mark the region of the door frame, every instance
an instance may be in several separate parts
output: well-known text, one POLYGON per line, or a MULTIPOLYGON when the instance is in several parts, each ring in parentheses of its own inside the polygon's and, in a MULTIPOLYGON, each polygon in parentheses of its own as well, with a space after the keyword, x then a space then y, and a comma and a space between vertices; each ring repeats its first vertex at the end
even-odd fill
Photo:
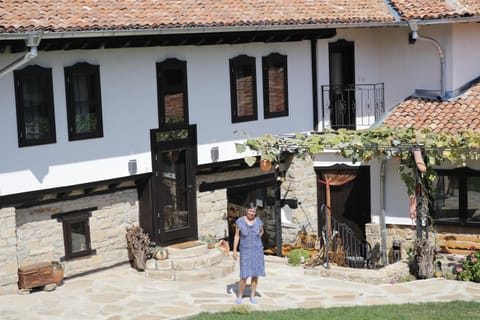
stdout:
POLYGON ((179 124, 157 129, 151 129, 150 132, 152 163, 152 190, 151 194, 153 223, 153 231, 152 239, 158 245, 167 245, 180 242, 198 239, 196 198, 196 178, 197 156, 197 132, 196 125, 179 124), (160 179, 158 176, 159 168, 158 156, 165 151, 174 151, 177 150, 186 150, 186 155, 185 166, 187 190, 187 199, 188 223, 187 227, 165 232, 165 216, 162 209, 162 198, 157 196, 161 194, 160 179), (164 136, 160 142, 157 138, 161 132, 169 132, 173 134, 164 136))

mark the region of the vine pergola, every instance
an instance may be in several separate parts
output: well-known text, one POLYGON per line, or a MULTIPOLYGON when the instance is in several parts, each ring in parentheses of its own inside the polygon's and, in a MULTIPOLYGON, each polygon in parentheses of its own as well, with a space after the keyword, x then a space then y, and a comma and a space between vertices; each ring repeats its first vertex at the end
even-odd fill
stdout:
MULTIPOLYGON (((304 159, 309 156, 311 157, 324 151, 333 151, 344 158, 349 159, 354 163, 359 162, 368 162, 374 159, 381 160, 387 160, 393 158, 399 159, 397 171, 406 187, 409 197, 417 197, 417 236, 422 235, 419 231, 419 223, 423 219, 431 220, 429 214, 429 198, 432 184, 436 177, 436 171, 432 168, 446 162, 457 167, 466 166, 467 160, 480 160, 480 131, 467 129, 452 133, 446 131, 437 133, 427 129, 401 128, 391 128, 382 126, 366 130, 349 130, 345 129, 329 130, 319 133, 303 133, 276 136, 269 134, 254 138, 250 137, 243 133, 246 138, 245 142, 236 144, 237 152, 242 153, 248 149, 255 152, 262 159, 267 159, 276 164, 280 163, 282 155, 286 152, 291 153, 295 157, 304 159), (419 171, 413 150, 420 150, 426 167, 419 171), (418 193, 419 185, 422 190, 421 197, 418 193)), ((257 160, 257 156, 247 156, 244 161, 250 166, 254 165, 257 160)))

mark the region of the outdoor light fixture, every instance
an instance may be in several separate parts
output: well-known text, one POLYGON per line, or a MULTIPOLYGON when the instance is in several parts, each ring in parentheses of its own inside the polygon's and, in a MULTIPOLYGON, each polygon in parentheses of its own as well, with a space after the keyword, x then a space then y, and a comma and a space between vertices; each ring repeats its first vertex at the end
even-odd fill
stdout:
POLYGON ((210 151, 211 151, 211 158, 213 162, 214 162, 218 161, 219 157, 219 148, 217 147, 212 147, 210 151))
POLYGON ((137 172, 137 160, 135 159, 128 161, 128 170, 130 175, 135 175, 137 172))

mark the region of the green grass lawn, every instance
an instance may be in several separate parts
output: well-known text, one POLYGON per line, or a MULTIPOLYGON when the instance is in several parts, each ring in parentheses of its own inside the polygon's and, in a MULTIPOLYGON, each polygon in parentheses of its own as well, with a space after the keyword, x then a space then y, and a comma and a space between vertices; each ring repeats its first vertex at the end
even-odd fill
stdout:
POLYGON ((303 319, 312 319, 341 320, 346 319, 363 320, 370 320, 374 319, 383 320, 427 320, 433 319, 437 320, 442 319, 447 320, 478 319, 480 316, 480 302, 475 302, 453 301, 454 302, 390 305, 349 307, 322 308, 310 309, 292 309, 280 311, 250 311, 248 306, 233 306, 231 312, 213 313, 204 313, 188 318, 190 320, 228 320, 239 319, 243 320, 252 319, 265 319, 280 320, 303 319))

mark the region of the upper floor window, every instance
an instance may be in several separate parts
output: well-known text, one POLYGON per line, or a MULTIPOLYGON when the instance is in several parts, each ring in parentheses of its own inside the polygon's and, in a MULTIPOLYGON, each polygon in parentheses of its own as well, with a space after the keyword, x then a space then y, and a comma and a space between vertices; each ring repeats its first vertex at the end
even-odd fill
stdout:
POLYGON ((264 117, 269 118, 285 116, 288 116, 288 96, 287 73, 287 56, 274 53, 262 58, 263 74, 263 86, 264 108, 264 117))
POLYGON ((164 61, 156 64, 157 78, 158 111, 159 117, 159 124, 160 126, 172 124, 188 124, 188 106, 187 83, 187 69, 186 62, 176 59, 168 59, 164 61))
POLYGON ((68 260, 74 258, 95 254, 95 250, 91 250, 91 245, 89 223, 89 218, 91 215, 91 209, 85 209, 85 210, 66 213, 61 217, 63 228, 65 250, 65 259, 68 260))
POLYGON ((20 147, 37 145, 52 143, 56 143, 56 136, 54 110, 52 80, 51 69, 38 66, 29 66, 20 70, 14 71, 17 123, 18 139, 20 147))
POLYGON ((99 66, 86 63, 79 63, 73 66, 65 67, 64 71, 65 75, 66 97, 69 141, 92 138, 103 137, 103 128, 100 83, 99 66))
POLYGON ((256 75, 255 58, 243 55, 230 59, 230 76, 231 98, 231 107, 232 123, 247 121, 257 120, 257 107, 256 84, 256 75))
POLYGON ((476 171, 468 168, 461 168, 452 170, 437 170, 437 178, 433 184, 433 201, 432 212, 434 220, 437 224, 442 223, 455 224, 457 225, 480 224, 480 171, 476 171))

